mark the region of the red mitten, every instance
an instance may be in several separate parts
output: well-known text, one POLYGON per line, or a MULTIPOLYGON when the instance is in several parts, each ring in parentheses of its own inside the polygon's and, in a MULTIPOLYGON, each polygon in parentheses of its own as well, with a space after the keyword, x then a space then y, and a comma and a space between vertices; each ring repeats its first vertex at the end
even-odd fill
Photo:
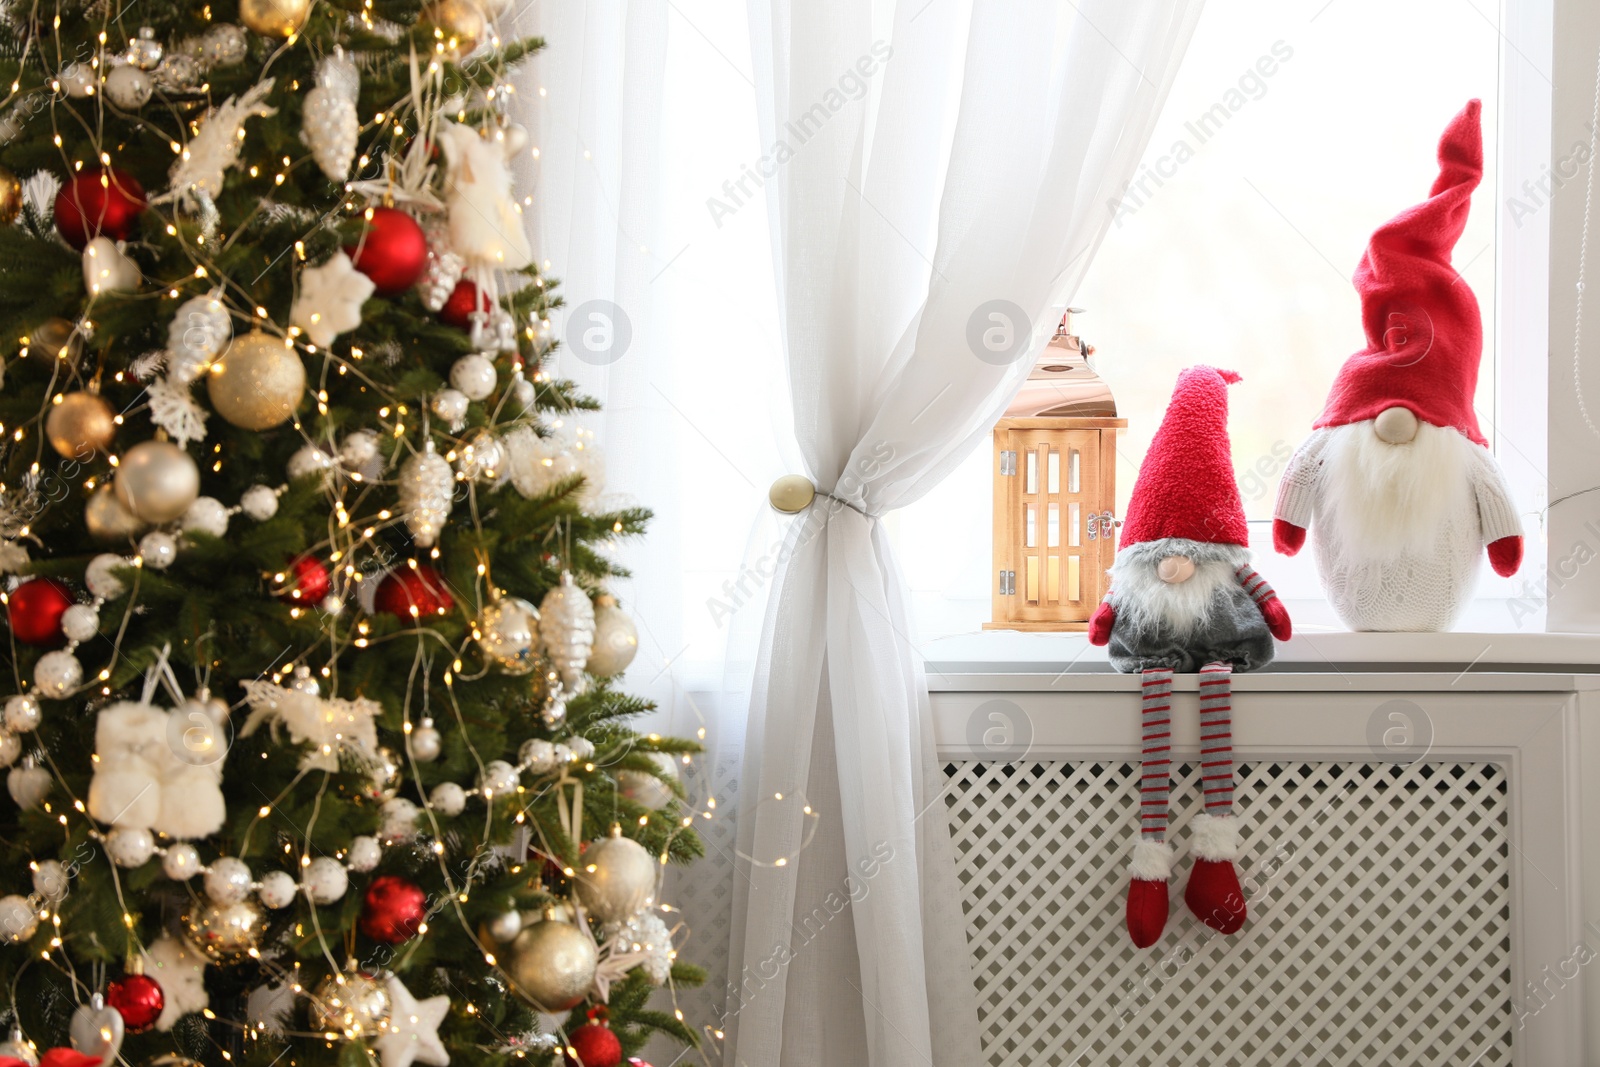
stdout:
POLYGON ((1520 535, 1501 538, 1488 545, 1488 557, 1495 572, 1501 576, 1508 577, 1516 573, 1520 566, 1523 555, 1523 539, 1520 535))
POLYGON ((1283 519, 1274 519, 1273 528, 1274 548, 1280 554, 1293 557, 1303 547, 1307 530, 1303 527, 1297 526, 1283 519))
POLYGON ((1108 644, 1115 619, 1115 610, 1109 601, 1102 601, 1089 620, 1088 638, 1091 644, 1101 646, 1108 644))
POLYGON ((1280 598, 1273 596, 1259 606, 1271 634, 1279 641, 1289 641, 1292 635, 1292 626, 1290 617, 1280 598))

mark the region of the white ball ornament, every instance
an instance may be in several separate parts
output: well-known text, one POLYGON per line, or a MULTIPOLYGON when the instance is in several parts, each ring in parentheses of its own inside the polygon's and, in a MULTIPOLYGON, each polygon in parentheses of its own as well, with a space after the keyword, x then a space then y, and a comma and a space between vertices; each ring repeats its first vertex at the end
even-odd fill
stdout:
POLYGON ((89 640, 98 634, 100 621, 98 610, 89 605, 77 604, 70 607, 63 613, 61 622, 63 631, 68 639, 81 643, 89 640))
POLYGON ((470 401, 464 393, 456 389, 445 389, 434 396, 431 405, 432 413, 453 428, 458 427, 466 417, 470 401))
POLYGON ((416 805, 407 798, 397 797, 385 801, 380 809, 381 821, 380 834, 386 841, 397 842, 408 841, 415 837, 417 832, 417 824, 420 813, 416 805))
POLYGON ((596 676, 607 677, 621 673, 631 663, 638 649, 637 630, 631 618, 619 608, 611 596, 602 596, 596 600, 594 645, 587 663, 587 670, 596 676))
POLYGON ((222 502, 212 497, 203 496, 196 499, 182 517, 181 526, 185 533, 199 533, 214 537, 221 538, 226 534, 230 518, 228 509, 222 502))
POLYGON ((381 858, 382 850, 379 841, 374 837, 362 834, 352 840, 348 853, 348 862, 351 869, 359 873, 363 873, 373 870, 378 864, 381 858))
POLYGON ((44 654, 35 665, 35 683, 41 693, 52 699, 61 699, 69 695, 80 686, 83 680, 82 665, 73 654, 62 649, 44 654))
POLYGON ((432 762, 438 759, 442 752, 442 736, 432 723, 432 719, 425 719, 417 729, 413 730, 410 736, 411 755, 420 762, 432 762))
POLYGON ((107 853, 117 866, 130 869, 140 867, 154 855, 155 845, 153 836, 149 830, 141 827, 118 827, 106 836, 105 845, 107 853))
POLYGON ((53 780, 48 771, 34 763, 34 756, 25 757, 21 765, 12 768, 7 777, 7 789, 12 799, 21 810, 29 810, 37 806, 52 790, 53 780))
POLYGON ((167 847, 162 863, 163 873, 173 881, 186 881, 200 873, 202 864, 199 854, 195 847, 189 844, 180 842, 167 847))
POLYGON ((0 768, 10 767, 21 756, 22 744, 21 739, 8 731, 0 730, 0 768))
POLYGON ((501 796, 515 792, 518 782, 518 773, 514 767, 502 760, 493 760, 485 765, 478 780, 478 789, 486 797, 501 796))
POLYGON ((42 720, 42 709, 37 698, 27 694, 21 694, 10 697, 4 706, 3 721, 6 730, 15 734, 27 733, 37 729, 42 720))
POLYGON ((171 567, 177 557, 178 548, 176 540, 170 533, 158 530, 146 534, 139 542, 139 550, 144 566, 156 571, 163 571, 171 567))
POLYGON ((448 817, 460 816, 466 805, 466 793, 458 784, 451 782, 443 782, 434 787, 429 797, 430 805, 442 814, 448 817))
POLYGON ((37 863, 33 869, 32 882, 35 893, 49 902, 58 902, 67 896, 70 879, 64 866, 57 860, 45 860, 37 863))
MULTIPOLYGON (((625 797, 647 808, 662 809, 677 799, 671 787, 659 777, 644 771, 625 769, 617 771, 615 775, 620 793, 625 797)), ((651 757, 664 777, 677 778, 677 761, 668 753, 650 753, 651 757)))
POLYGON ((577 894, 589 914, 603 923, 623 923, 654 902, 660 864, 639 842, 621 836, 614 836, 590 843, 575 877, 577 894))
POLYGON ((185 451, 169 441, 147 440, 135 445, 124 454, 118 467, 114 486, 118 499, 142 521, 159 525, 179 519, 199 495, 199 470, 192 457, 185 451))
POLYGON ((62 69, 57 79, 62 89, 71 97, 81 99, 93 95, 97 82, 96 71, 86 62, 75 62, 62 69))
POLYGON ((291 455, 287 465, 287 473, 291 481, 297 481, 320 474, 323 478, 323 485, 327 484, 327 476, 334 466, 334 458, 318 446, 308 444, 291 455))
POLYGON ((262 877, 258 891, 258 897, 264 906, 276 910, 289 906, 295 899, 299 888, 291 876, 279 869, 268 873, 262 877))
POLYGON ((207 896, 218 904, 231 904, 244 900, 250 893, 254 878, 247 864, 234 857, 222 857, 213 862, 205 874, 204 885, 207 896))
POLYGON ((491 938, 499 943, 506 944, 514 940, 521 931, 523 924, 521 914, 515 910, 510 910, 491 919, 488 924, 488 932, 491 938))
POLYGON ((568 743, 572 758, 578 761, 586 761, 592 758, 595 752, 595 746, 590 740, 584 737, 578 736, 569 739, 568 743))
POLYGON ((252 520, 260 522, 270 520, 278 510, 278 494, 270 487, 263 485, 256 485, 245 491, 240 500, 241 509, 252 520))
POLYGON ((25 897, 14 894, 0 897, 0 943, 14 944, 26 941, 31 938, 37 929, 39 920, 37 913, 25 897))
POLYGON ((348 889, 348 875, 343 865, 331 857, 317 857, 305 868, 301 883, 310 897, 317 904, 331 904, 341 899, 348 889))
POLYGON ((371 466, 376 462, 382 462, 377 435, 369 430, 360 430, 347 435, 339 445, 339 461, 349 471, 360 473, 366 478, 376 475, 371 466))
POLYGON ((227 309, 215 295, 202 295, 193 297, 180 306, 169 326, 166 350, 168 355, 167 372, 169 380, 180 386, 190 386, 209 366, 213 358, 227 346, 232 336, 231 317, 227 309))
POLYGON ((125 591, 125 585, 115 572, 130 565, 128 560, 121 556, 111 553, 103 553, 94 557, 87 566, 85 574, 85 584, 93 595, 109 600, 118 599, 125 591))
POLYGON ((153 82, 150 76, 136 66, 126 65, 112 68, 106 75, 105 94, 118 107, 131 111, 140 109, 150 100, 154 90, 153 82))
POLYGON ((450 372, 450 385, 470 400, 481 401, 493 394, 498 378, 497 372, 492 362, 481 354, 471 354, 460 357, 452 366, 450 372))

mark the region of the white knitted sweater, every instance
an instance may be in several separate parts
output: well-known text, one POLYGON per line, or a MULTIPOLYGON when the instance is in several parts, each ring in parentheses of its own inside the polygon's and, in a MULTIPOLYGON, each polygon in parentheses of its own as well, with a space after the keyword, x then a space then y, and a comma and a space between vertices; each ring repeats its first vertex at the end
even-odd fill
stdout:
POLYGON ((1343 541, 1339 523, 1329 521, 1330 509, 1338 504, 1328 498, 1323 456, 1333 430, 1314 430, 1291 459, 1280 484, 1275 517, 1310 530, 1322 587, 1344 624, 1356 631, 1437 631, 1451 629, 1474 591, 1485 546, 1504 537, 1521 535, 1521 527, 1502 474, 1487 448, 1467 448, 1472 493, 1462 494, 1437 527, 1431 548, 1379 559, 1343 541))

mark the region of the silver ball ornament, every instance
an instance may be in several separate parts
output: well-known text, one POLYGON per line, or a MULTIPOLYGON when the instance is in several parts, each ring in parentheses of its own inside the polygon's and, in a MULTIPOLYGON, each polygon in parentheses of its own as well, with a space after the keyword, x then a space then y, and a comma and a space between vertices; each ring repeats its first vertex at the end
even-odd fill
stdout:
POLYGON ((37 931, 39 919, 38 914, 25 897, 14 894, 0 897, 0 943, 14 944, 26 941, 37 931))
POLYGON ((98 634, 100 621, 99 614, 94 607, 84 604, 76 604, 66 609, 61 619, 63 632, 68 639, 81 643, 89 640, 98 634))
POLYGON ((313 1029, 320 1032, 330 1032, 353 1038, 369 1034, 380 1034, 385 1029, 392 1006, 386 982, 380 977, 360 972, 348 971, 343 974, 327 976, 315 989, 310 999, 310 1019, 313 1029))
POLYGON ((278 510, 278 494, 270 487, 263 485, 256 485, 245 491, 240 500, 240 507, 248 517, 258 522, 270 520, 278 510))
POLYGON ((433 414, 452 428, 460 425, 466 416, 470 401, 464 393, 455 389, 445 389, 435 395, 430 405, 433 414))
POLYGON ((181 526, 185 533, 199 533, 218 538, 223 537, 227 532, 230 516, 227 507, 213 497, 203 496, 196 499, 184 514, 181 520, 181 526))
POLYGON ((487 798, 506 795, 515 792, 518 784, 518 773, 512 765, 501 760, 493 760, 485 764, 480 774, 477 785, 480 792, 487 798))
POLYGON ((217 23, 207 30, 202 39, 201 59, 214 67, 224 67, 236 65, 244 61, 248 53, 248 36, 243 27, 229 23, 217 23))
POLYGON ((179 53, 172 53, 165 56, 153 73, 157 88, 168 93, 177 93, 197 90, 202 78, 202 70, 198 60, 191 56, 179 53))
POLYGON ((637 630, 630 616, 621 610, 611 596, 601 596, 596 602, 594 643, 586 667, 589 673, 602 677, 614 676, 622 672, 632 661, 638 650, 637 630))
POLYGON ((137 36, 129 41, 126 57, 131 65, 143 71, 150 71, 159 66, 164 53, 164 46, 155 36, 154 30, 149 26, 139 28, 137 36))
POLYGON ((348 888, 348 875, 344 866, 338 861, 329 857, 318 857, 305 867, 302 877, 302 886, 313 901, 318 904, 331 904, 342 898, 348 888))
POLYGON ((488 933, 493 940, 502 944, 511 942, 519 935, 523 927, 522 916, 517 910, 510 910, 491 919, 488 924, 488 933))
POLYGON ((457 450, 456 468, 463 478, 470 481, 493 482, 505 472, 506 451, 503 445, 493 433, 487 430, 479 430, 472 433, 457 450))
POLYGON ((498 377, 496 369, 491 361, 481 354, 471 354, 460 357, 452 366, 450 372, 450 385, 470 400, 481 401, 488 398, 494 391, 498 377))
POLYGON ((425 719, 420 726, 412 731, 410 737, 410 748, 412 757, 420 762, 432 762, 438 759, 442 752, 442 735, 433 725, 431 719, 425 719))
POLYGON ((485 609, 476 632, 484 654, 507 674, 525 675, 536 666, 539 612, 530 604, 518 598, 506 597, 495 601, 485 609))
POLYGON ((263 912, 255 901, 248 899, 229 904, 222 904, 208 898, 194 901, 182 918, 182 928, 189 940, 213 963, 230 964, 238 961, 259 948, 265 921, 263 912))
POLYGON ((279 869, 268 873, 262 877, 258 890, 258 897, 263 905, 270 909, 277 910, 289 906, 298 895, 299 887, 289 874, 279 869))
POLYGON ((347 857, 350 868, 359 873, 365 873, 375 868, 381 859, 382 849, 378 839, 368 835, 360 835, 352 840, 347 857))
POLYGON ((167 846, 162 862, 163 873, 170 879, 176 881, 187 881, 201 871, 201 860, 198 852, 194 846, 181 842, 167 846))
POLYGON ((454 817, 461 814, 466 805, 466 794, 460 785, 452 782, 443 782, 434 787, 429 796, 429 802, 431 807, 446 817, 454 817))
POLYGON ((154 93, 154 80, 148 73, 133 65, 113 67, 105 77, 105 96, 119 107, 128 111, 138 110, 148 103, 154 93))
POLYGON ((368 765, 372 783, 368 794, 375 800, 389 800, 396 796, 402 783, 402 764, 400 756, 392 749, 386 746, 380 746, 368 765))
POLYGON ((525 769, 536 776, 551 772, 560 766, 556 753, 556 748, 550 741, 542 739, 530 739, 523 742, 519 749, 519 760, 525 769))
POLYGON ((30 810, 39 804, 50 792, 53 786, 53 778, 47 770, 37 765, 34 756, 23 757, 21 764, 12 768, 7 775, 7 790, 13 801, 21 810, 30 810))
POLYGON ((44 899, 53 903, 61 901, 67 896, 70 879, 65 867, 57 860, 44 860, 35 864, 32 875, 32 883, 35 893, 44 899))
POLYGON ((122 457, 114 484, 118 499, 135 515, 145 522, 159 525, 179 519, 199 495, 199 472, 194 460, 187 452, 169 441, 149 440, 135 445, 122 457))
POLYGON ((103 553, 94 557, 87 566, 85 574, 85 584, 93 595, 109 600, 117 599, 126 591, 123 581, 116 575, 117 571, 130 565, 129 561, 123 557, 110 553, 103 553))

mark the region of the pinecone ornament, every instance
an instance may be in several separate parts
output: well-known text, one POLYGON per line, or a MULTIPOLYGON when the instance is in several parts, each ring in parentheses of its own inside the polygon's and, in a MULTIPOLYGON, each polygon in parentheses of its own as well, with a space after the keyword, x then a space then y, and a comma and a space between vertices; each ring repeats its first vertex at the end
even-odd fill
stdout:
POLYGON ((423 228, 428 248, 426 268, 417 288, 421 301, 428 310, 436 313, 442 309, 461 279, 464 268, 463 258, 449 248, 449 227, 446 218, 436 216, 423 221, 423 228))
POLYGON ((410 456, 400 471, 399 500, 406 522, 417 545, 423 548, 432 547, 451 510, 455 485, 454 473, 449 463, 437 453, 431 439, 423 451, 410 456))
POLYGON ((356 152, 359 129, 357 102, 360 85, 359 73, 351 58, 338 48, 322 60, 317 75, 318 84, 305 98, 302 139, 311 149, 318 166, 333 181, 343 183, 347 178, 356 152))
POLYGON ((565 689, 572 693, 581 692, 584 679, 583 672, 593 648, 596 630, 594 608, 586 591, 576 585, 570 572, 563 572, 561 583, 546 594, 540 606, 539 632, 545 654, 559 674, 565 689))

